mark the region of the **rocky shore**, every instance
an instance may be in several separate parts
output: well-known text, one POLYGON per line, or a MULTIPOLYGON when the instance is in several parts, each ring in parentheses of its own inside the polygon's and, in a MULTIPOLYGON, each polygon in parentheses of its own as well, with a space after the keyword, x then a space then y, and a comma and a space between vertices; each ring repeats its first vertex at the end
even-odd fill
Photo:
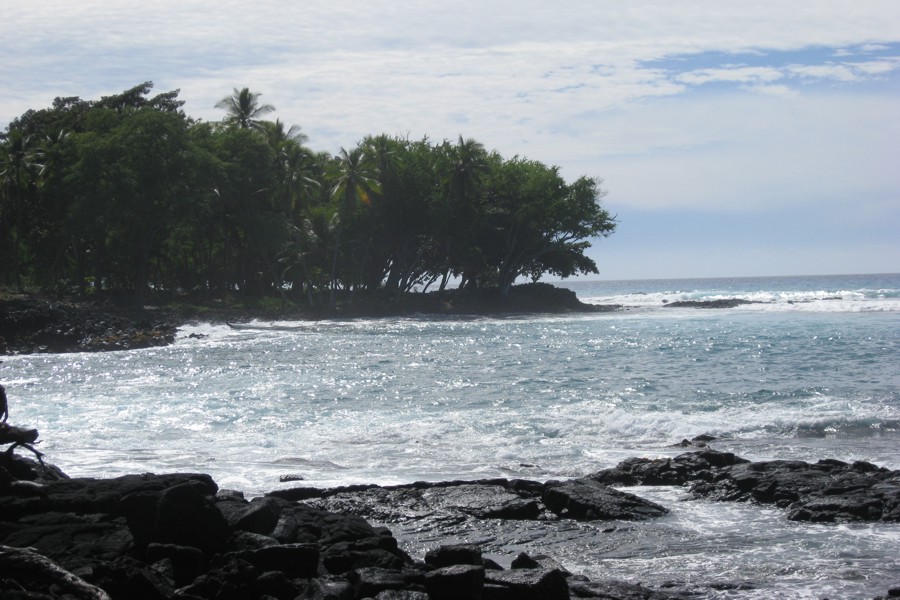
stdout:
MULTIPOLYGON (((865 463, 779 461, 751 462, 729 453, 702 448, 665 460, 631 459, 585 478, 546 482, 500 479, 386 486, 368 485, 326 489, 299 486, 247 500, 240 491, 220 489, 209 475, 189 473, 131 475, 109 479, 69 478, 57 469, 10 451, 0 454, 0 595, 6 599, 236 600, 240 599, 419 600, 433 599, 542 600, 585 598, 660 600, 703 597, 696 590, 654 589, 623 581, 593 580, 570 573, 550 557, 521 554, 505 570, 473 544, 444 545, 415 558, 402 550, 390 529, 369 522, 398 523, 413 520, 528 520, 639 521, 666 515, 667 508, 614 488, 632 485, 687 485, 696 497, 710 500, 770 503, 785 508, 785 518, 813 522, 900 521, 900 473, 865 463)), ((900 588, 886 590, 886 597, 900 597, 900 588)))
POLYGON ((236 305, 214 300, 200 305, 171 303, 165 305, 136 307, 107 300, 102 302, 60 301, 41 296, 22 294, 9 294, 0 300, 0 354, 80 352, 123 350, 167 345, 174 341, 177 328, 185 323, 201 321, 239 323, 256 318, 272 320, 303 320, 420 315, 491 315, 613 311, 621 307, 586 304, 578 300, 573 291, 538 283, 512 287, 508 296, 501 297, 493 289, 451 290, 424 294, 413 293, 391 296, 345 297, 334 307, 311 308, 301 304, 278 300, 264 304, 236 305))
POLYGON ((123 309, 112 305, 100 306, 87 303, 59 302, 44 298, 19 295, 0 302, 0 354, 9 354, 47 352, 82 352, 124 350, 166 345, 174 342, 177 326, 171 315, 158 314, 150 310, 123 309))

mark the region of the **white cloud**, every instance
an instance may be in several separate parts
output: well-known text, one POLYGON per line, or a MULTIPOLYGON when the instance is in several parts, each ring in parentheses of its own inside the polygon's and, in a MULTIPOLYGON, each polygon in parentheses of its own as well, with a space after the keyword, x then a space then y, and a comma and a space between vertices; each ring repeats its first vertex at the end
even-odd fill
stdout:
POLYGON ((614 149, 630 142, 632 153, 600 153, 591 146, 590 135, 576 141, 561 141, 553 149, 571 169, 566 172, 569 176, 579 172, 603 174, 615 200, 621 205, 649 209, 700 209, 718 212, 761 212, 792 206, 807 206, 825 210, 858 211, 869 202, 878 203, 888 194, 900 192, 900 176, 893 164, 900 132, 900 106, 886 98, 834 94, 826 96, 750 97, 733 92, 697 100, 683 98, 608 118, 596 123, 597 136, 615 136, 614 149))
POLYGON ((791 98, 799 95, 798 91, 786 85, 779 85, 755 85, 747 86, 746 89, 755 93, 786 98, 791 98))
POLYGON ((879 60, 855 62, 828 63, 816 65, 791 65, 786 70, 789 74, 807 79, 817 79, 841 82, 853 82, 874 77, 886 75, 900 68, 900 59, 892 57, 879 60))
POLYGON ((888 74, 900 68, 900 59, 896 58, 891 59, 854 63, 853 68, 866 75, 871 75, 875 76, 888 74))
POLYGON ((770 67, 735 66, 726 68, 705 69, 685 72, 675 77, 678 81, 692 85, 698 85, 721 82, 751 84, 757 85, 775 82, 784 77, 779 69, 770 67))
POLYGON ((181 88, 187 114, 209 120, 221 118, 214 104, 235 87, 248 86, 278 108, 277 117, 302 126, 314 148, 334 152, 372 133, 453 138, 463 133, 507 154, 521 154, 561 166, 565 175, 595 174, 605 177, 611 200, 624 209, 692 209, 734 213, 821 202, 831 211, 852 210, 855 202, 884 217, 875 203, 900 189, 900 183, 887 157, 896 156, 900 117, 892 91, 874 92, 868 84, 897 76, 900 38, 900 4, 894 0, 792 0, 672 2, 668 0, 564 0, 555 4, 530 0, 463 0, 453 3, 344 2, 259 0, 251 5, 233 0, 156 0, 148 4, 121 0, 33 0, 7 3, 0 26, 0 79, 6 84, 0 102, 0 126, 30 108, 48 106, 54 96, 100 97, 152 79, 159 91, 181 88), (795 52, 786 66, 777 53, 795 52))
POLYGON ((0 33, 5 41, 0 72, 11 85, 0 107, 0 120, 34 106, 33 98, 43 93, 45 105, 56 93, 88 96, 113 92, 152 76, 161 86, 175 80, 191 96, 190 113, 213 119, 215 100, 236 85, 249 85, 260 70, 270 72, 258 81, 274 85, 261 91, 297 98, 298 105, 309 87, 335 85, 320 88, 340 102, 350 80, 363 89, 386 81, 392 95, 408 95, 440 83, 434 73, 460 73, 458 93, 470 108, 469 98, 501 98, 515 90, 537 95, 546 90, 530 88, 548 73, 563 89, 598 65, 616 73, 599 81, 599 107, 675 92, 635 66, 640 61, 709 50, 729 52, 762 48, 786 49, 817 45, 843 46, 895 39, 900 28, 900 10, 893 1, 867 2, 846 16, 843 2, 822 0, 785 3, 694 2, 690 3, 585 1, 556 3, 464 0, 450 5, 403 5, 389 2, 339 3, 316 1, 292 4, 267 0, 255 3, 163 0, 142 4, 119 0, 71 2, 34 0, 5 7, 0 33), (221 89, 201 97, 196 91, 213 80, 221 89), (382 61, 393 62, 395 69, 386 68, 382 61))
POLYGON ((890 49, 890 47, 886 45, 882 44, 865 44, 859 49, 863 52, 868 53, 875 52, 879 52, 890 49))
POLYGON ((846 82, 854 81, 858 79, 857 75, 854 70, 845 64, 825 64, 823 65, 794 65, 789 68, 790 73, 803 77, 817 79, 827 79, 846 82))

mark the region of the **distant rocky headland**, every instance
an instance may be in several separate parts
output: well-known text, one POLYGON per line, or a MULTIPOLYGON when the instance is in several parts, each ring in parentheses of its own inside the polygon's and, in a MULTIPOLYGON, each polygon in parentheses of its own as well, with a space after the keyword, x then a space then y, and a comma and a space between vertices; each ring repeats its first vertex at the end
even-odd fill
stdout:
POLYGON ((667 302, 664 300, 663 302, 666 308, 705 308, 710 309, 733 308, 749 304, 762 304, 758 301, 753 301, 735 298, 725 298, 727 299, 703 300, 691 300, 667 302))
POLYGON ((0 300, 0 354, 47 352, 73 352, 120 350, 162 346, 173 343, 178 326, 193 321, 240 323, 253 319, 276 320, 302 320, 360 318, 424 315, 496 315, 616 311, 620 306, 587 304, 579 301, 573 291, 546 284, 537 283, 512 287, 507 295, 500 295, 496 289, 454 289, 428 293, 410 293, 388 296, 374 295, 342 297, 334 306, 312 307, 281 299, 241 303, 216 300, 199 303, 171 302, 159 305, 136 307, 106 299, 102 301, 57 300, 46 296, 26 294, 8 294, 0 300))

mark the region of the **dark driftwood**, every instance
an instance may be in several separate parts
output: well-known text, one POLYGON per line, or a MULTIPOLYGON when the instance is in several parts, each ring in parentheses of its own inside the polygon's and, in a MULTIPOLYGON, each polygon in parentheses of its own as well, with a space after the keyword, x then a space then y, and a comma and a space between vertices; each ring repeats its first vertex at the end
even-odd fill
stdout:
POLYGON ((39 434, 37 429, 27 429, 11 425, 6 422, 9 414, 8 407, 8 401, 4 386, 0 385, 0 445, 12 444, 6 451, 10 456, 16 447, 21 446, 31 451, 36 456, 42 467, 45 467, 42 458, 43 454, 35 449, 33 446, 37 441, 39 434))
POLYGON ((0 546, 0 570, 8 584, 15 583, 22 589, 7 588, 7 591, 33 592, 36 586, 48 586, 63 594, 65 598, 76 600, 110 600, 109 595, 101 589, 91 585, 63 568, 56 563, 31 549, 0 546))
POLYGON ((0 420, 6 422, 9 414, 8 409, 8 400, 5 392, 5 388, 0 384, 0 420))
POLYGON ((43 467, 42 454, 31 445, 37 443, 37 439, 39 434, 37 429, 27 429, 10 425, 4 422, 0 422, 0 445, 9 444, 13 444, 7 449, 7 453, 11 453, 17 446, 21 446, 33 452, 43 467))
POLYGON ((35 443, 38 437, 38 431, 35 429, 27 429, 14 426, 4 423, 0 423, 0 444, 6 444, 11 443, 20 445, 31 444, 35 443))

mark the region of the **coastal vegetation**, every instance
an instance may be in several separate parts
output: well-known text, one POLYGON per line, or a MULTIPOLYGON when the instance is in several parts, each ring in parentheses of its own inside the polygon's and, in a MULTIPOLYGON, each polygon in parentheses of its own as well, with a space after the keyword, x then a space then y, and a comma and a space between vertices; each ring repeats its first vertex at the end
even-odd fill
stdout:
POLYGON ((55 98, 50 108, 30 110, 12 121, 0 138, 0 284, 14 288, 34 288, 68 297, 118 297, 142 305, 148 298, 202 302, 226 296, 257 299, 282 298, 317 306, 334 305, 338 298, 395 297, 409 292, 442 290, 452 283, 463 289, 495 289, 505 297, 516 279, 598 273, 597 264, 585 254, 592 239, 612 234, 617 221, 599 204, 604 192, 598 179, 584 176, 567 183, 556 167, 517 156, 507 158, 472 139, 434 141, 384 135, 370 136, 335 155, 310 149, 298 127, 265 119, 274 109, 248 88, 238 89, 215 105, 225 111, 221 122, 207 122, 186 116, 176 90, 153 95, 150 81, 115 95, 89 101, 76 97, 55 98))

